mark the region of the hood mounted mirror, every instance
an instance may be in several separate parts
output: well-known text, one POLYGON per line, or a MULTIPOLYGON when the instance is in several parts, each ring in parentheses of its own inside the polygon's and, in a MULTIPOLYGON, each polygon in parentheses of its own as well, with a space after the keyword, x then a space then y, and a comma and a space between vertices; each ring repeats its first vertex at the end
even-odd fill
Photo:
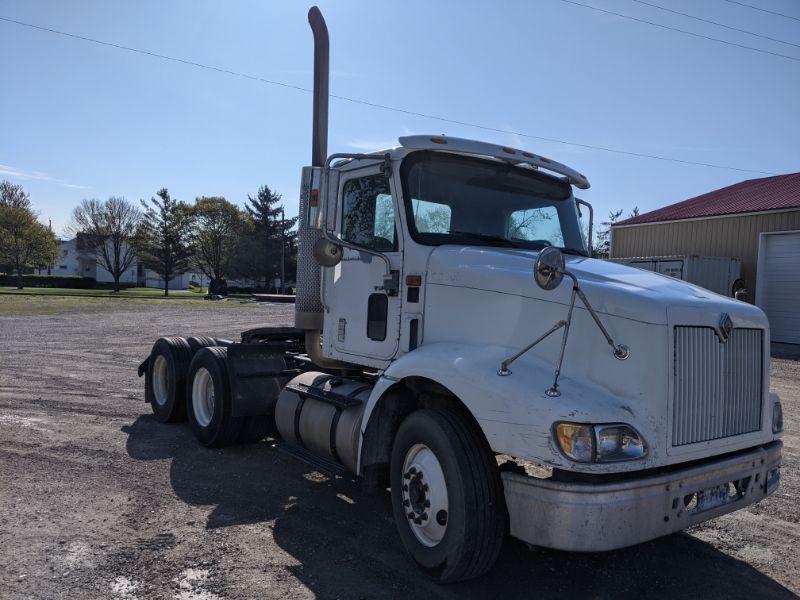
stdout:
POLYGON ((539 252, 534 268, 534 278, 537 285, 542 289, 546 291, 551 291, 558 287, 563 280, 565 269, 565 261, 562 252, 557 248, 551 246, 543 249, 539 252))

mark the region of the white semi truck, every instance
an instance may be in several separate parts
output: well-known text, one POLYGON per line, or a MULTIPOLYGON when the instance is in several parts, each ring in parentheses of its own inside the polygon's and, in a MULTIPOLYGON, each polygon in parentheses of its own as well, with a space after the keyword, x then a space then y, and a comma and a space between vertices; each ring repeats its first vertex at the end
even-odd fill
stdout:
POLYGON ((200 443, 216 447, 270 436, 276 444, 327 472, 355 475, 369 491, 389 492, 399 535, 409 554, 424 572, 443 583, 478 576, 491 568, 507 533, 532 545, 571 551, 604 551, 640 543, 756 503, 775 491, 780 477, 782 418, 780 400, 769 390, 770 328, 761 309, 658 274, 593 259, 579 219, 582 203, 572 191, 590 187, 585 175, 540 155, 500 145, 434 135, 403 136, 396 148, 367 154, 327 154, 328 40, 323 16, 313 7, 308 15, 315 39, 313 165, 303 168, 299 228, 298 284, 294 327, 267 327, 244 332, 239 343, 205 337, 159 339, 139 369, 155 418, 164 422, 186 418, 200 443))

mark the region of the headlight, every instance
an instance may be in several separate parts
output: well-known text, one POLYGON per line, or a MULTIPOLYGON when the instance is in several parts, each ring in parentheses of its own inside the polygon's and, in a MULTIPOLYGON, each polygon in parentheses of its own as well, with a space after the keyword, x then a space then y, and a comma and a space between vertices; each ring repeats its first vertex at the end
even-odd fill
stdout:
POLYGON ((597 456, 597 461, 621 461, 642 458, 646 453, 644 441, 638 432, 630 426, 623 424, 614 424, 610 425, 595 425, 597 456))
POLYGON ((563 453, 569 458, 577 462, 611 462, 631 460, 642 458, 646 455, 647 449, 643 438, 632 426, 624 424, 609 424, 597 425, 561 422, 555 424, 555 435, 558 445, 563 453))
POLYGON ((783 419, 782 406, 780 402, 773 402, 772 427, 772 433, 780 433, 783 429, 783 419))

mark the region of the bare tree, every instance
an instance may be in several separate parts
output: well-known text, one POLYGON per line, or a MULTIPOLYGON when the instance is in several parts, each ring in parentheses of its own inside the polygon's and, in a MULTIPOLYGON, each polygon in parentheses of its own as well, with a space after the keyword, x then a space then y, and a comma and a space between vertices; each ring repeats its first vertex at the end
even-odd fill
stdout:
POLYGON ((131 238, 142 220, 142 213, 135 205, 120 197, 110 197, 105 202, 97 199, 83 200, 73 211, 71 230, 83 235, 83 247, 95 259, 98 264, 112 275, 114 282, 114 292, 119 291, 121 276, 133 263, 136 258, 136 253, 131 243, 131 238))

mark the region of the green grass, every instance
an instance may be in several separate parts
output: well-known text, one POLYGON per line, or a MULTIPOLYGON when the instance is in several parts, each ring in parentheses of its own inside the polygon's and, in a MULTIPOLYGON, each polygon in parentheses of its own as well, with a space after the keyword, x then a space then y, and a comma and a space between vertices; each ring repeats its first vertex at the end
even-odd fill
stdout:
MULTIPOLYGON (((149 288, 129 288, 114 292, 113 290, 99 289, 42 288, 26 287, 21 290, 8 286, 0 286, 0 294, 29 294, 59 296, 97 296, 113 298, 164 298, 163 289, 149 288)), ((169 298, 176 298, 197 300, 206 293, 206 289, 202 287, 202 291, 180 290, 169 290, 169 298)), ((249 294, 231 294, 231 298, 250 298, 249 294)))
POLYGON ((260 305, 251 301, 243 302, 235 299, 224 302, 205 301, 202 297, 193 294, 188 298, 182 298, 178 301, 171 301, 156 303, 141 296, 127 296, 124 301, 109 298, 86 297, 85 295, 61 296, 42 294, 32 295, 8 294, 0 296, 0 318, 8 316, 24 316, 47 315, 75 312, 88 312, 126 310, 135 306, 145 309, 154 305, 178 312, 187 308, 196 308, 214 310, 244 309, 249 310, 260 305))

